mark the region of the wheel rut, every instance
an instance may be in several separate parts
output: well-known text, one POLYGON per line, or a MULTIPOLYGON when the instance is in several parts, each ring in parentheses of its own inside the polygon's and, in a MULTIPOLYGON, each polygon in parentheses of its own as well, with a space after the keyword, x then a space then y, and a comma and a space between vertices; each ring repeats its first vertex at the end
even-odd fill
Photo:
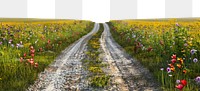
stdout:
POLYGON ((74 43, 69 47, 62 51, 62 53, 56 58, 54 63, 53 63, 43 72, 39 74, 38 80, 36 80, 34 84, 28 88, 28 91, 73 91, 81 89, 87 86, 87 84, 84 84, 86 80, 85 79, 85 75, 87 74, 82 67, 82 65, 81 61, 84 57, 85 56, 84 51, 87 49, 85 48, 88 41, 94 33, 96 33, 99 29, 99 24, 95 24, 93 30, 89 33, 74 43))
POLYGON ((135 59, 126 54, 122 47, 117 44, 112 37, 110 32, 109 27, 107 24, 104 24, 104 31, 102 35, 101 42, 102 48, 105 54, 105 58, 109 64, 110 66, 109 74, 113 75, 113 78, 118 85, 119 91, 156 91, 160 91, 159 86, 155 80, 150 72, 145 68, 135 59))

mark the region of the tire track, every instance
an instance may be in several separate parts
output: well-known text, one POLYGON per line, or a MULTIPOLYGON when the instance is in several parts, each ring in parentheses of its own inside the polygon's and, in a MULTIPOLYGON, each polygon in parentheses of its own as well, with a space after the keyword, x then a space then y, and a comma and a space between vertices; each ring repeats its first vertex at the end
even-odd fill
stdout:
POLYGON ((85 83, 85 75, 87 74, 82 67, 81 59, 83 59, 85 55, 84 52, 86 49, 86 45, 91 36, 99 30, 99 24, 95 24, 93 29, 91 32, 84 36, 76 42, 74 43, 69 47, 64 50, 55 60, 55 61, 49 68, 45 69, 45 71, 41 73, 40 74, 38 78, 39 78, 33 85, 28 88, 28 91, 64 91, 79 90, 88 86, 85 83))
POLYGON ((108 73, 112 74, 114 80, 117 81, 118 87, 116 88, 119 88, 119 91, 128 91, 126 90, 133 91, 160 91, 159 86, 155 80, 154 81, 153 77, 148 70, 143 67, 137 60, 132 58, 124 52, 124 51, 113 39, 110 33, 109 26, 106 24, 104 24, 104 32, 103 32, 101 40, 102 48, 105 54, 105 57, 110 66, 110 70, 108 73))

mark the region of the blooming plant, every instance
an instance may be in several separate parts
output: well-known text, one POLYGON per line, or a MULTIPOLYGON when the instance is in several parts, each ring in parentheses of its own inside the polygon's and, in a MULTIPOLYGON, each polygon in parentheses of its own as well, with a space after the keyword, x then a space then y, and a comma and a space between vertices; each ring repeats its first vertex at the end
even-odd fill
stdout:
POLYGON ((199 20, 188 21, 175 19, 171 19, 167 20, 149 20, 151 21, 145 20, 134 20, 136 21, 131 20, 111 21, 109 24, 111 28, 111 32, 116 42, 118 42, 126 51, 126 52, 135 57, 146 67, 151 71, 161 84, 161 89, 168 91, 180 90, 187 91, 198 91, 199 85, 197 84, 199 80, 196 80, 200 74, 200 68, 198 59, 200 58, 199 54, 200 46, 200 31, 199 33, 200 25, 199 20))
POLYGON ((5 21, 0 22, 0 90, 3 91, 22 91, 26 90, 29 85, 33 84, 33 82, 37 79, 38 75, 38 73, 42 72, 54 59, 59 53, 72 43, 79 39, 82 36, 88 33, 93 27, 93 23, 92 23, 88 21, 68 20, 35 20, 19 19, 16 21, 5 21))

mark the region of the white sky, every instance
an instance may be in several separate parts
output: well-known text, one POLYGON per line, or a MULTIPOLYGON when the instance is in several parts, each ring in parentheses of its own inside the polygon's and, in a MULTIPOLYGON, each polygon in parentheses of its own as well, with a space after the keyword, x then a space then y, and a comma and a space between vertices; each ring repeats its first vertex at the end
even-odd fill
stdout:
POLYGON ((137 8, 137 18, 141 19, 146 18, 165 18, 165 0, 138 0, 137 3, 138 7, 137 8))
POLYGON ((193 17, 200 17, 200 0, 193 0, 193 8, 192 6, 193 10, 192 8, 193 12, 192 10, 193 14, 193 17))
POLYGON ((27 13, 28 18, 55 18, 55 0, 28 0, 27 4, 28 14, 27 13))
POLYGON ((82 5, 82 10, 83 14, 82 19, 95 21, 96 22, 102 22, 109 21, 110 19, 110 0, 83 0, 82 5))
MULTIPOLYGON (((78 7, 82 7, 82 11, 80 8, 80 12, 82 12, 82 19, 86 20, 90 20, 98 22, 102 22, 109 21, 110 19, 110 0, 80 0, 80 3, 82 3, 82 6, 76 6, 78 7)), ((153 18, 166 18, 165 15, 165 0, 137 0, 137 18, 146 18, 144 19, 153 18)), ((55 18, 55 0, 27 0, 27 16, 29 18, 55 18)), ((200 17, 200 0, 191 0, 193 1, 192 12, 193 10, 192 15, 194 17, 200 17)), ((4 2, 7 0, 0 0, 1 4, 0 8, 7 8, 9 7, 5 7, 1 6, 5 4, 2 3, 8 4, 4 2)), ((5 11, 1 11, 1 17, 7 16, 9 15, 3 15, 5 11)), ((17 3, 18 2, 14 2, 18 5, 22 6, 21 2, 17 3)), ((17 17, 16 16, 16 14, 13 14, 9 16, 17 17)), ((61 11, 66 12, 67 12, 65 8, 61 11)), ((124 6, 122 5, 123 6, 119 6, 119 8, 124 6)), ((70 4, 70 0, 68 1, 70 4)), ((130 13, 132 12, 134 11, 130 11, 130 13)), ((22 7, 26 6, 26 5, 22 4, 25 5, 22 7)), ((123 1, 126 2, 126 0, 123 1)), ((10 11, 9 8, 8 11, 10 11)), ((10 7, 13 8, 15 7, 10 7)))

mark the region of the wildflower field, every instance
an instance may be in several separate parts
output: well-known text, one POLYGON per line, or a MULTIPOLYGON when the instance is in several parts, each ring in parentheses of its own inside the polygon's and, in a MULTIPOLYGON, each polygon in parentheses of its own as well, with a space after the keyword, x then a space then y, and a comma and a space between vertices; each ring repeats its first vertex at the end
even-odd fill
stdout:
POLYGON ((94 23, 88 21, 68 20, 44 20, 34 19, 30 20, 26 19, 1 19, 0 22, 0 91, 22 91, 27 89, 29 85, 33 84, 33 82, 37 79, 38 75, 38 73, 42 72, 50 63, 52 63, 56 56, 63 50, 68 46, 92 30, 94 23))
POLYGON ((141 62, 143 66, 149 69, 150 71, 161 85, 161 88, 165 91, 200 91, 200 61, 198 61, 200 58, 200 19, 164 19, 162 20, 126 20, 110 21, 109 23, 112 35, 117 42, 124 48, 126 52, 135 57, 141 62))

